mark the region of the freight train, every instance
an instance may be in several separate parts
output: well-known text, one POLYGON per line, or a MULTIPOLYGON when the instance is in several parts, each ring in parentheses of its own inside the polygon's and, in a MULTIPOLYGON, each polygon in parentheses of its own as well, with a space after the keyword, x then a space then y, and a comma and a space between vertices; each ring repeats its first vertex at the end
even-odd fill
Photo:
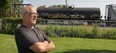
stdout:
POLYGON ((98 8, 38 8, 37 11, 38 12, 40 17, 44 19, 71 19, 84 20, 99 20, 100 18, 100 9, 98 8))
MULTIPOLYGON (((101 13, 100 8, 75 8, 70 6, 70 7, 56 8, 38 8, 37 11, 38 12, 40 17, 44 19, 49 19, 50 21, 50 19, 65 20, 102 20, 100 19, 104 16, 101 16, 101 13)), ((106 10, 105 8, 106 12, 105 10, 105 17, 104 15, 106 23, 110 23, 109 22, 111 23, 109 24, 116 23, 115 20, 116 22, 116 4, 109 4, 111 5, 106 5, 106 10)))

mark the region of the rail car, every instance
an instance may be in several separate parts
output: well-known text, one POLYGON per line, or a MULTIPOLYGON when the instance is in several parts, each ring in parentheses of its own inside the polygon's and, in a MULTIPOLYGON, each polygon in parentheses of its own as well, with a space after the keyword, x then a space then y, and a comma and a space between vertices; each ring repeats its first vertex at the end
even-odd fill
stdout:
POLYGON ((108 18, 105 20, 109 20, 116 21, 116 4, 108 4, 110 5, 106 5, 105 16, 105 18, 108 18))
POLYGON ((100 20, 101 19, 100 16, 101 11, 100 13, 100 8, 38 8, 37 11, 38 12, 40 17, 44 19, 63 19, 67 20, 65 19, 76 20, 100 20))
POLYGON ((105 11, 105 15, 106 25, 113 26, 111 25, 116 26, 116 4, 108 4, 110 5, 106 5, 105 11))
POLYGON ((95 23, 98 19, 98 22, 102 22, 106 25, 111 26, 116 26, 116 4, 108 4, 110 5, 106 5, 105 12, 105 14, 104 19, 105 17, 104 21, 100 19, 104 16, 101 16, 101 13, 100 8, 73 8, 69 7, 65 8, 45 8, 47 7, 43 8, 38 8, 37 11, 40 17, 44 19, 53 20, 53 22, 56 22, 54 20, 78 20, 76 21, 83 20, 88 20, 86 21, 88 24, 95 23))

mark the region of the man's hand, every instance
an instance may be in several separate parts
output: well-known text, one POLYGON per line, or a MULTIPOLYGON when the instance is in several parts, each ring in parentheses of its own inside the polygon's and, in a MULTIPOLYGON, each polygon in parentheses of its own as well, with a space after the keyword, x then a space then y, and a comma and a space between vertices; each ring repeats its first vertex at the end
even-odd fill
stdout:
POLYGON ((51 51, 56 48, 55 47, 55 46, 53 42, 51 41, 48 45, 46 49, 46 51, 51 51))
POLYGON ((48 41, 44 41, 45 44, 49 44, 48 41))

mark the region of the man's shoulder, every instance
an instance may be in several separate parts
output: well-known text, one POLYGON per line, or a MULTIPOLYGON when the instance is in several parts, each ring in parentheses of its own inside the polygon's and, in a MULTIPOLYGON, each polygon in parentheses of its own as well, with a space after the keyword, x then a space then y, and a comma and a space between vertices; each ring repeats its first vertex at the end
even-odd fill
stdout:
POLYGON ((18 31, 16 30, 20 31, 25 30, 25 28, 24 27, 20 27, 15 30, 18 31))
POLYGON ((28 31, 29 30, 24 27, 20 27, 16 29, 15 34, 27 34, 28 31))
POLYGON ((17 31, 15 32, 23 32, 29 30, 25 27, 21 26, 15 30, 17 31))

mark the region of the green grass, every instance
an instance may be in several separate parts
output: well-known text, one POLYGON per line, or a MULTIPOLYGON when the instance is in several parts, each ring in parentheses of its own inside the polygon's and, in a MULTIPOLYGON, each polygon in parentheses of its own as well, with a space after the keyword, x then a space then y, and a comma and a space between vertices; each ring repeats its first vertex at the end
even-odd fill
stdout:
MULTIPOLYGON (((76 38, 65 38, 67 37, 63 38, 58 38, 52 37, 51 39, 53 40, 56 46, 56 49, 53 51, 48 53, 116 53, 116 40, 101 39, 90 39, 76 38)), ((0 35, 0 53, 17 53, 17 50, 14 38, 15 37, 11 35, 1 34, 0 35)))
POLYGON ((17 50, 15 42, 14 36, 9 35, 5 34, 0 34, 0 53, 17 53, 17 50))
POLYGON ((52 52, 55 53, 116 53, 116 40, 112 40, 100 39, 89 39, 75 38, 52 38, 55 43, 56 47, 56 49, 52 52))

